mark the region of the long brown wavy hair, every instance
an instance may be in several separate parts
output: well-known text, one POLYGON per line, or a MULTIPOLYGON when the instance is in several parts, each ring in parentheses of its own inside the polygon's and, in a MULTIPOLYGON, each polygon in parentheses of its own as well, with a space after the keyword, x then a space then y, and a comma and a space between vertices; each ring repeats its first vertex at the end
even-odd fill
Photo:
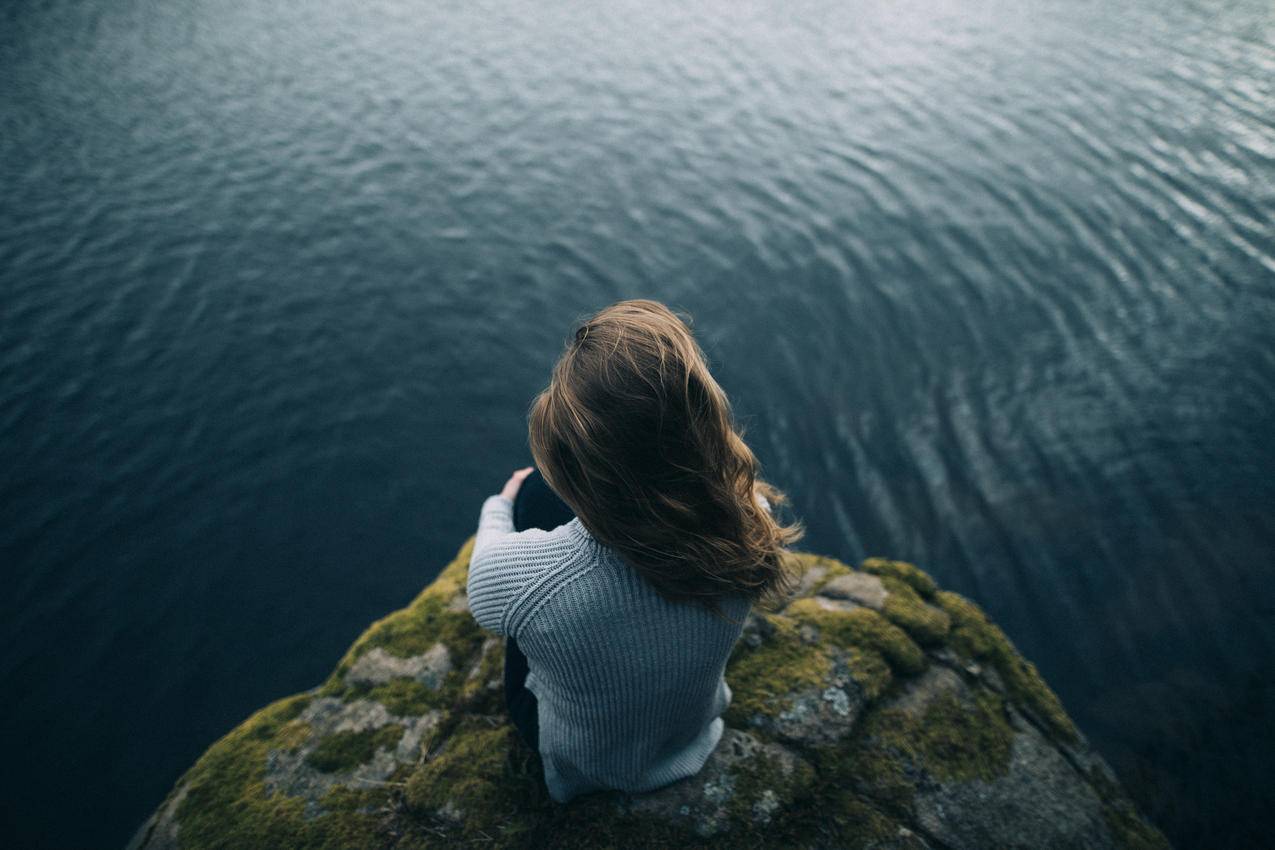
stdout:
POLYGON ((789 501, 777 488, 758 478, 759 463, 747 445, 724 392, 711 375, 703 352, 691 333, 691 319, 652 299, 618 301, 592 316, 575 330, 554 368, 549 385, 534 400, 529 411, 529 445, 536 464, 549 486, 569 505, 595 539, 621 554, 666 600, 699 602, 720 615, 718 599, 739 592, 762 604, 778 604, 792 593, 796 577, 787 569, 783 548, 805 535, 802 522, 782 526, 753 494, 761 494, 774 508, 789 501))

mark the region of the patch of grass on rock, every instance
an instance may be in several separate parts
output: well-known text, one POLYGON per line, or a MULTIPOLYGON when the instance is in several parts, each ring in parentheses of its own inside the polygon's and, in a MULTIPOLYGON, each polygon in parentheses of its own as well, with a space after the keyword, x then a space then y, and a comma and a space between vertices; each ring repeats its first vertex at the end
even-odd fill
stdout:
POLYGON ((331 773, 352 769, 371 760, 378 750, 395 746, 403 736, 404 727, 397 724, 390 724, 380 728, 360 731, 343 731, 334 733, 322 739, 317 747, 306 756, 307 763, 320 772, 331 773))
POLYGON ((936 601, 952 618, 953 625, 948 644, 959 653, 991 664, 1001 676, 1011 699, 1041 719, 1057 739, 1070 743, 1078 739, 1076 730, 1058 698, 1041 677, 1036 667, 1021 656, 1001 629, 993 623, 976 604, 952 592, 941 591, 936 594, 936 601))

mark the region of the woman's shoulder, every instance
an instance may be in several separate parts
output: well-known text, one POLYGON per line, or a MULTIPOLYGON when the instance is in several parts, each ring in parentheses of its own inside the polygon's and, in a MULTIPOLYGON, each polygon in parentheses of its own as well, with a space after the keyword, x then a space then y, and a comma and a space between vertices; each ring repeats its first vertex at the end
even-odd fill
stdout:
POLYGON ((477 574, 506 585, 515 580, 521 587, 519 594, 525 597, 548 576, 567 570, 587 559, 594 549, 589 542, 582 541, 581 532, 568 523, 552 529, 532 528, 507 532, 489 543, 471 557, 470 568, 471 580, 477 574))
POLYGON ((579 548, 581 534, 588 535, 579 524, 578 518, 550 529, 535 527, 514 531, 505 535, 499 540, 499 544, 511 549, 552 548, 566 552, 574 548, 579 548))

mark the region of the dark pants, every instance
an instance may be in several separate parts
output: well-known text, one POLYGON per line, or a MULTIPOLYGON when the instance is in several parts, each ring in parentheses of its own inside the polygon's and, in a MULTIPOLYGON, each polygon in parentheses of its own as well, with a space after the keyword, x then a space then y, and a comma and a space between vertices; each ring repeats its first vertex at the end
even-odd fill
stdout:
MULTIPOLYGON (((525 686, 528 664, 515 639, 509 636, 506 641, 504 676, 505 699, 509 715, 525 743, 534 751, 538 751, 538 715, 536 698, 525 686)), ((515 531, 521 531, 531 528, 551 530, 570 521, 575 516, 570 508, 551 490, 538 470, 534 470, 523 482, 514 501, 513 515, 515 531)))

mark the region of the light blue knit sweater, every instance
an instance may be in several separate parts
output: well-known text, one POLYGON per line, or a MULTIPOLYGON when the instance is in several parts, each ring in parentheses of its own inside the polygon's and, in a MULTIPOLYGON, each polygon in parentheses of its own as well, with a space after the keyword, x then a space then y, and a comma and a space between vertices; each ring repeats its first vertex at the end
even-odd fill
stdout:
POLYGON ((526 686, 538 699, 539 745, 551 798, 561 803, 588 791, 611 789, 643 793, 699 772, 723 733, 722 715, 733 697, 722 673, 751 605, 746 596, 728 597, 720 608, 740 625, 728 623, 693 603, 668 603, 615 552, 594 539, 577 518, 551 531, 535 529, 514 532, 511 500, 496 494, 483 502, 468 578, 469 606, 479 625, 502 636, 513 636, 529 662, 526 686))

